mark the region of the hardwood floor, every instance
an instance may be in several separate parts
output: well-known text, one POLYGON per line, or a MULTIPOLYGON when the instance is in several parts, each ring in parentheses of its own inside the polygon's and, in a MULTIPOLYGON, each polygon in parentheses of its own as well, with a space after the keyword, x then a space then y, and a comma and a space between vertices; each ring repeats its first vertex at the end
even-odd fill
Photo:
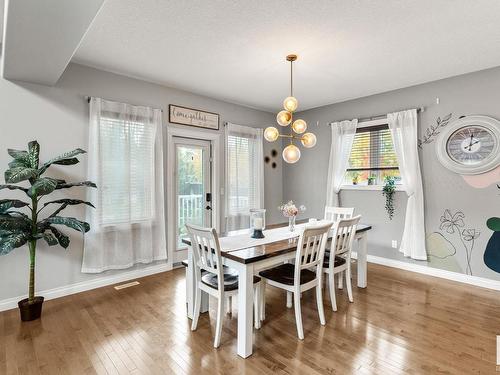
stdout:
POLYGON ((139 279, 140 285, 117 291, 111 286, 46 302, 42 319, 34 322, 20 323, 17 309, 0 313, 0 374, 195 374, 204 373, 237 374, 401 374, 494 374, 496 366, 496 334, 500 334, 500 293, 381 266, 369 264, 369 285, 367 289, 354 288, 354 304, 349 304, 343 290, 337 293, 338 312, 332 312, 326 292, 324 296, 327 326, 320 326, 313 292, 304 294, 302 302, 305 341, 297 340, 293 309, 285 308, 285 293, 272 287, 267 288, 267 319, 254 336, 254 354, 244 361, 236 355, 237 310, 225 318, 221 347, 217 350, 212 347, 215 321, 202 314, 196 333, 190 331, 190 323, 185 314, 185 290, 183 269, 139 279))

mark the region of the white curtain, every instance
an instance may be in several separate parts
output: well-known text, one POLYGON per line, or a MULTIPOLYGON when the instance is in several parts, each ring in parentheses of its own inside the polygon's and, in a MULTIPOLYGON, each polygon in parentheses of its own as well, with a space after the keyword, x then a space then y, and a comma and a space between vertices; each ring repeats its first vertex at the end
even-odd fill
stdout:
POLYGON ((92 229, 85 236, 82 272, 89 273, 97 273, 112 269, 122 269, 130 267, 137 263, 146 263, 167 259, 164 204, 162 121, 161 110, 92 98, 90 104, 88 163, 88 177, 97 184, 97 189, 88 189, 88 200, 94 203, 96 209, 87 209, 86 217, 92 229))
POLYGON ((356 129, 358 122, 357 118, 350 121, 348 120, 337 122, 331 124, 331 136, 332 134, 330 155, 328 171, 327 189, 326 206, 339 206, 339 195, 340 189, 343 183, 345 174, 348 167, 348 163, 354 139, 356 133, 356 129))
POLYGON ((263 130, 259 128, 255 128, 227 123, 225 128, 226 194, 225 209, 226 227, 226 231, 236 230, 249 228, 250 224, 250 219, 249 210, 253 208, 263 208, 264 202, 264 181, 263 130))
POLYGON ((427 260, 427 255, 425 241, 424 212, 424 202, 422 180, 418 154, 417 139, 417 111, 414 109, 388 114, 387 116, 389 128, 391 132, 398 161, 402 182, 408 196, 404 230, 400 250, 404 255, 413 259, 422 260, 427 260))

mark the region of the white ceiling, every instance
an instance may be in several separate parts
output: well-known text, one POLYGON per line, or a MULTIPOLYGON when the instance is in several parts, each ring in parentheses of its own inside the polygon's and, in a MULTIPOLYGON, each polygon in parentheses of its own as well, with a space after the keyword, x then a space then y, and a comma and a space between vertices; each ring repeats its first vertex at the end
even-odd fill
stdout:
POLYGON ((295 70, 295 93, 301 110, 404 87, 500 65, 500 1, 496 0, 350 0, 233 1, 229 0, 209 1, 107 0, 78 49, 73 61, 220 99, 275 112, 288 92, 289 67, 283 58, 292 51, 300 56, 295 70))

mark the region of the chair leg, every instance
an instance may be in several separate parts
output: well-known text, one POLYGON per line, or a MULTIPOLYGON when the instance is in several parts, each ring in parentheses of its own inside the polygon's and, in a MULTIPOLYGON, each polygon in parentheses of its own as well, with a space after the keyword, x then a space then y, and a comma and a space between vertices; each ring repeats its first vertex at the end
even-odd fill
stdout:
POLYGON ((260 317, 261 313, 261 309, 260 305, 261 299, 260 292, 261 294, 261 289, 260 285, 257 285, 254 289, 254 326, 256 330, 260 329, 261 327, 261 321, 260 317))
POLYGON ((343 271, 338 274, 338 289, 343 289, 343 277, 345 273, 345 271, 343 271))
POLYGON ((260 317, 261 321, 264 321, 265 319, 265 298, 266 284, 265 280, 262 280, 261 283, 260 298, 261 296, 260 306, 261 310, 260 313, 260 317))
POLYGON ((337 311, 336 297, 335 294, 335 276, 333 272, 329 272, 328 274, 329 278, 329 290, 332 308, 333 311, 337 311))
POLYGON ((194 299, 193 315, 192 318, 191 330, 194 331, 197 329, 197 326, 200 313, 201 297, 201 290, 197 287, 195 292, 194 299))
POLYGON ((349 301, 352 303, 353 301, 352 291, 351 272, 350 268, 349 266, 345 272, 347 293, 349 301))
POLYGON ((217 348, 220 346, 221 334, 222 330, 222 326, 224 314, 224 295, 222 292, 219 296, 218 301, 217 317, 216 328, 216 333, 214 341, 214 347, 217 348))
POLYGON ((320 320, 321 325, 325 325, 326 323, 324 311, 323 301, 322 294, 322 281, 318 280, 318 283, 316 287, 316 295, 318 312, 320 320))
POLYGON ((292 292, 287 291, 286 294, 287 292, 286 307, 288 308, 292 308, 292 292))
POLYGON ((231 314, 232 312, 232 296, 228 296, 227 298, 226 305, 227 303, 226 310, 227 314, 231 314))
POLYGON ((301 310, 301 301, 300 297, 299 292, 295 292, 293 298, 295 309, 295 313, 297 329, 298 337, 301 340, 305 339, 304 338, 303 327, 302 323, 301 310))

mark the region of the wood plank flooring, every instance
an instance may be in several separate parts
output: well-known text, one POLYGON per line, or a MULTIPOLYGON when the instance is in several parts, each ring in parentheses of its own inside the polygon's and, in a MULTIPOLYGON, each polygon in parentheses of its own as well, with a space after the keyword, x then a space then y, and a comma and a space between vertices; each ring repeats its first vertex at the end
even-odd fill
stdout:
POLYGON ((140 285, 117 291, 108 287, 45 302, 42 320, 21 324, 17 309, 0 313, 0 374, 269 374, 494 374, 496 370, 496 334, 500 334, 500 293, 381 266, 369 264, 369 285, 367 289, 354 288, 354 303, 349 305, 344 291, 337 292, 339 310, 334 313, 325 292, 326 327, 319 324, 313 291, 304 295, 302 300, 305 341, 297 340, 293 309, 285 308, 285 293, 271 287, 267 288, 267 319, 254 336, 254 354, 244 361, 236 355, 237 310, 226 316, 220 349, 212 349, 215 311, 202 315, 197 332, 190 332, 190 321, 186 318, 184 273, 181 269, 140 279, 140 285))

